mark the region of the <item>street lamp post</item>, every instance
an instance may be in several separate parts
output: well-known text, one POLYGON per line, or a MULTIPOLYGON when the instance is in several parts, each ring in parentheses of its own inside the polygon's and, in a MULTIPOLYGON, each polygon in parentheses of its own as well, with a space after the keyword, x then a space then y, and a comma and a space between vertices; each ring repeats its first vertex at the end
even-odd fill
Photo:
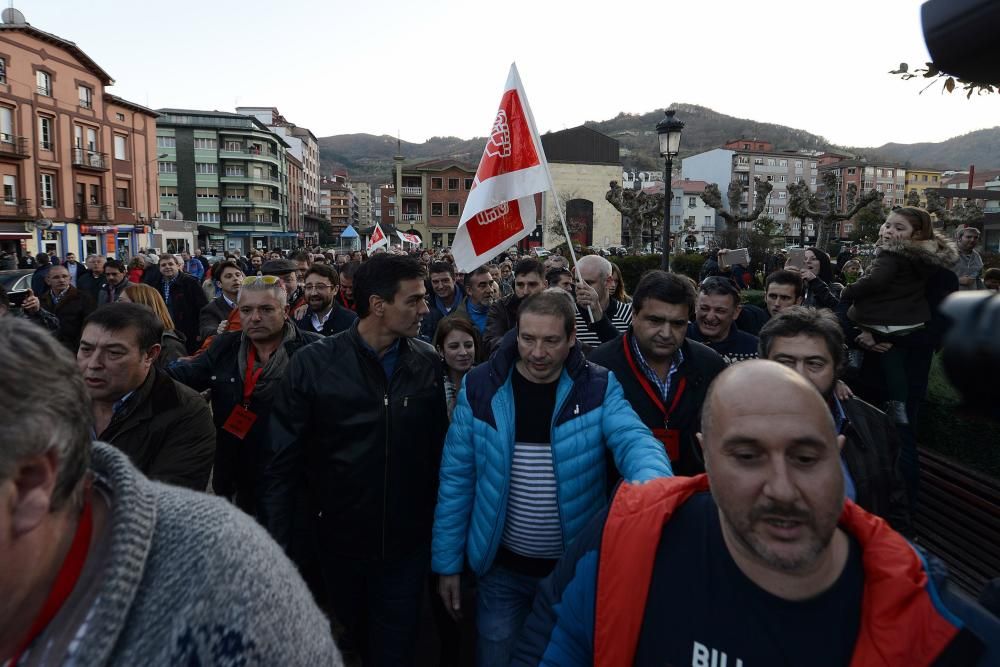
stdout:
POLYGON ((670 209, 673 196, 672 189, 672 159, 678 155, 681 135, 684 123, 674 119, 675 111, 671 109, 665 112, 665 117, 655 126, 659 141, 660 155, 665 158, 664 188, 664 210, 663 223, 661 231, 662 258, 661 267, 665 271, 669 269, 670 250, 669 246, 670 228, 670 209))

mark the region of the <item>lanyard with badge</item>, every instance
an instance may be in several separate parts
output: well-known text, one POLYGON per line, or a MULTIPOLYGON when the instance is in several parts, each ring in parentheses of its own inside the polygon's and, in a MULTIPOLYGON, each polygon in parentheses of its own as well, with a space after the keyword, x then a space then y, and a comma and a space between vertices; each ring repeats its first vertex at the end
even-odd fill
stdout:
POLYGON ((676 462, 680 455, 680 430, 669 428, 669 420, 678 405, 686 387, 686 377, 681 377, 673 400, 668 410, 658 394, 651 385, 647 377, 638 368, 632 356, 628 334, 622 337, 626 360, 638 381, 654 404, 663 415, 663 427, 651 429, 653 434, 664 446, 671 461, 676 462))
POLYGON ((243 402, 235 406, 224 424, 223 429, 241 440, 245 438, 247 434, 257 419, 257 415, 249 410, 249 404, 250 398, 264 367, 254 369, 256 358, 255 346, 251 343, 248 347, 246 374, 243 389, 243 402))
POLYGON ((27 634, 21 641, 7 664, 12 667, 18 663, 25 652, 55 617, 70 596, 82 572, 90 545, 93 529, 93 519, 91 493, 89 486, 85 491, 82 512, 70 548, 57 574, 50 591, 40 611, 31 625, 27 634))

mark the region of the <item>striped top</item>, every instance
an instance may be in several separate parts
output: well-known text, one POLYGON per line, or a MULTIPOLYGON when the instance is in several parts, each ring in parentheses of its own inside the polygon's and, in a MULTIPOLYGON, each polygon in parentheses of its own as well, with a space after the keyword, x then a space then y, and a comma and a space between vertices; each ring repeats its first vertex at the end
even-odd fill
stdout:
POLYGON ((506 520, 502 538, 502 545, 514 553, 529 557, 553 559, 559 558, 564 553, 557 500, 557 487, 553 466, 550 443, 537 443, 515 442, 506 520))
MULTIPOLYGON (((609 302, 607 316, 620 335, 626 332, 631 324, 632 318, 632 307, 630 303, 620 302, 612 298, 609 302)), ((587 324, 587 315, 581 313, 580 309, 576 308, 576 336, 581 343, 595 348, 603 342, 598 336, 587 324)))

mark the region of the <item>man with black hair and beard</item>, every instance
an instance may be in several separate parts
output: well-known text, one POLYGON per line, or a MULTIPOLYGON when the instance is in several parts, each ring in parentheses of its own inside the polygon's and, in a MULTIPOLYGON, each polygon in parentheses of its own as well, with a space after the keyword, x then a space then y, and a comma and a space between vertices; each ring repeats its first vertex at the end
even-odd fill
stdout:
POLYGON ((338 273, 331 267, 324 264, 313 264, 306 272, 303 286, 308 308, 294 321, 299 328, 326 336, 334 335, 349 328, 357 318, 356 313, 341 306, 336 298, 339 288, 338 273))
POLYGON ((834 391, 840 370, 844 363, 844 337, 837 318, 831 311, 793 305, 784 309, 765 324, 760 333, 759 356, 779 363, 793 369, 807 379, 825 398, 835 422, 838 434, 845 435, 845 444, 841 451, 841 465, 844 471, 846 496, 868 511, 885 519, 897 530, 906 535, 913 534, 905 486, 899 474, 900 437, 895 426, 885 413, 856 397, 839 400, 834 391))

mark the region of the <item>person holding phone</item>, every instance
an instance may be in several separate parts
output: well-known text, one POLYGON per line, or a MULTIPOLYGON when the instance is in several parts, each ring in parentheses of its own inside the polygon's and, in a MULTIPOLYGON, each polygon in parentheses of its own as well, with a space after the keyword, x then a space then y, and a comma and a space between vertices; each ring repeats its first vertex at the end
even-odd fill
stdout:
POLYGON ((59 330, 59 320, 55 315, 41 307, 40 300, 36 297, 31 289, 8 293, 4 287, 0 284, 0 318, 9 315, 30 320, 54 334, 59 330))
POLYGON ((806 285, 802 305, 835 310, 839 304, 843 285, 834 281, 834 276, 831 262, 829 256, 825 252, 814 247, 805 250, 801 256, 801 262, 795 262, 795 255, 791 255, 785 269, 794 272, 801 276, 806 285))

